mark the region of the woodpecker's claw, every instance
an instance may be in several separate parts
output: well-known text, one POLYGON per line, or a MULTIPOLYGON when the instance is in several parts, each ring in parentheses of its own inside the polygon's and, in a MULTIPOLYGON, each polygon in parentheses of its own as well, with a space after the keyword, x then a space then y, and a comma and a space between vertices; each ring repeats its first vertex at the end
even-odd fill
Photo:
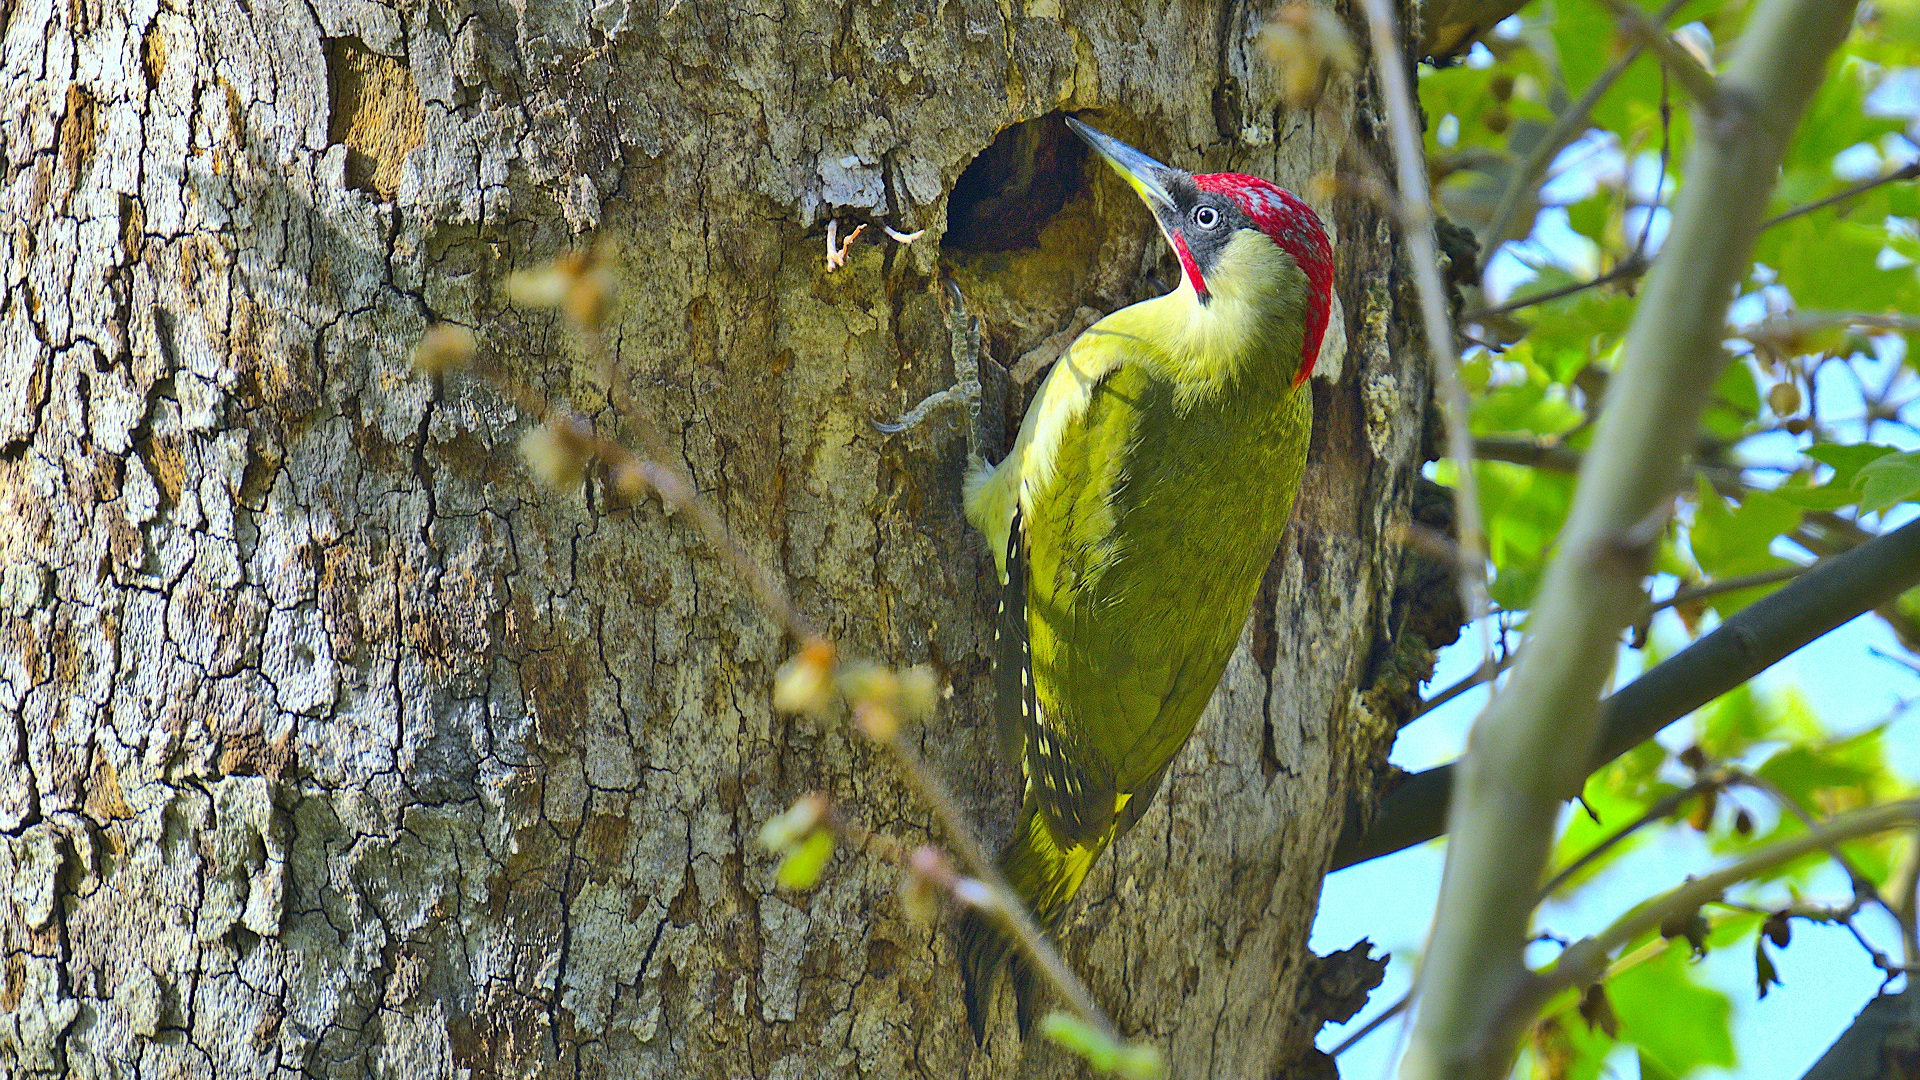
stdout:
POLYGON ((970 386, 964 383, 930 394, 897 420, 889 422, 876 420, 870 421, 877 431, 890 435, 900 434, 916 427, 925 421, 930 414, 943 406, 960 405, 967 407, 970 414, 977 414, 980 389, 976 379, 970 386))
POLYGON ((978 319, 969 315, 959 287, 949 278, 944 281, 951 299, 948 314, 955 385, 928 395, 898 419, 892 422, 870 421, 876 430, 886 435, 898 435, 919 426, 935 411, 947 405, 960 405, 966 410, 969 451, 974 457, 979 455, 982 392, 980 360, 982 353, 978 319))

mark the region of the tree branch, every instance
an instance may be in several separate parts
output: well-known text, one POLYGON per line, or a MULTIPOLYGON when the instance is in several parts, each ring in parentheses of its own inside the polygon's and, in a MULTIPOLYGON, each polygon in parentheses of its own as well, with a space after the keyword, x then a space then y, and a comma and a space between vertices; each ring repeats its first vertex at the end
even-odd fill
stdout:
POLYGON ((1477 483, 1472 466, 1471 404, 1459 376, 1455 334, 1442 281, 1419 122, 1409 75, 1410 65, 1400 47, 1391 0, 1363 0, 1369 23, 1370 41, 1383 85, 1396 160, 1399 211, 1423 317, 1423 329, 1440 394, 1449 455, 1458 467, 1455 520, 1459 538, 1458 581, 1467 618, 1481 625, 1483 660, 1490 660, 1494 643, 1484 618, 1488 609, 1484 543, 1477 483))
POLYGON ((1908 800, 1864 808, 1836 817, 1799 835, 1747 854, 1726 867, 1691 880, 1665 894, 1642 903, 1597 934, 1567 947, 1553 966, 1535 978, 1527 996, 1540 1000, 1565 987, 1585 985, 1600 977, 1609 965, 1612 953, 1664 924, 1668 919, 1690 913, 1719 898, 1730 887, 1809 854, 1833 848, 1841 842, 1920 823, 1920 801, 1908 800))
POLYGON ((1790 209, 1768 219, 1762 224, 1762 228, 1769 228, 1801 216, 1850 199, 1889 183, 1920 178, 1920 161, 1916 161, 1879 177, 1866 180, 1834 194, 1790 209))
POLYGON ((1641 583, 1646 561, 1724 357, 1720 335, 1734 287, 1750 265, 1750 251, 1792 132, 1825 71, 1827 58, 1851 25, 1854 3, 1828 0, 1767 0, 1757 9, 1722 78, 1713 83, 1714 111, 1693 151, 1660 260, 1651 272, 1623 345, 1624 362, 1608 393, 1564 534, 1529 620, 1529 634, 1509 681, 1474 727, 1453 800, 1454 827, 1434 930, 1421 975, 1419 1004, 1401 1074, 1409 1080, 1504 1077, 1528 1014, 1515 997, 1527 978, 1523 961, 1533 903, 1563 800, 1577 790, 1602 732, 1598 692, 1611 671, 1617 637, 1646 602, 1641 583))
MULTIPOLYGON (((1651 261, 1635 251, 1611 269, 1591 279, 1558 287, 1535 294, 1514 298, 1493 307, 1476 309, 1462 314, 1460 322, 1469 324, 1546 303, 1595 288, 1640 277, 1651 267, 1651 261)), ((1920 161, 1882 176, 1862 182, 1835 194, 1794 207, 1766 220, 1761 226, 1763 230, 1847 200, 1889 183, 1920 178, 1920 161)))
MULTIPOLYGON (((1598 751, 1584 772, 1590 774, 1675 721, 1743 683, 1804 645, 1859 615, 1883 605, 1920 582, 1920 521, 1915 521, 1820 563, 1792 582, 1728 618, 1721 626, 1615 693, 1604 703, 1598 751)), ((1444 765, 1411 776, 1384 798, 1364 835, 1348 834, 1334 853, 1334 869, 1343 868, 1432 839, 1444 832, 1456 765, 1444 765)))

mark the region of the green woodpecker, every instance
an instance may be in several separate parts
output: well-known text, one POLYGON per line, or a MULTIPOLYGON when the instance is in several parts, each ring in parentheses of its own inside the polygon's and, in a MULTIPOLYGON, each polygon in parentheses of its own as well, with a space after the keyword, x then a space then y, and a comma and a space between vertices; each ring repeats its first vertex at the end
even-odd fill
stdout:
MULTIPOLYGON (((1330 244, 1316 213, 1297 197, 1256 176, 1190 173, 1166 165, 1071 118, 1066 122, 1148 203, 1183 272, 1174 292, 1114 312, 1086 330, 1058 360, 1025 416, 1013 448, 997 467, 980 467, 967 480, 964 509, 993 550, 1003 589, 995 649, 998 735, 1004 756, 1022 770, 1024 793, 1019 822, 998 860, 1006 878, 1045 928, 1055 931, 1094 860, 1140 818, 1216 687, 1290 515, 1311 432, 1311 394, 1307 384, 1328 321, 1333 267, 1330 244)), ((991 917, 972 909, 961 918, 960 945, 969 1022, 980 1040, 998 973, 1010 959, 1021 1031, 1032 1023, 1032 977, 991 917)))

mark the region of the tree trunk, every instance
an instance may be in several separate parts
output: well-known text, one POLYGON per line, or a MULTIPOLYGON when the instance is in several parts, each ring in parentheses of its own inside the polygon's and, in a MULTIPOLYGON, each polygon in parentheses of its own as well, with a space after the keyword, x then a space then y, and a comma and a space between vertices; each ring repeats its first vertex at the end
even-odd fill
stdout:
POLYGON ((1280 74, 1253 43, 1268 8, 1240 2, 910 0, 888 7, 655 0, 518 4, 2 0, 5 252, 0 255, 0 703, 0 1075, 770 1076, 1075 1074, 1054 1049, 1016 1040, 1004 1001, 984 1051, 966 1032, 949 927, 909 919, 894 897, 901 870, 874 851, 841 851, 815 893, 782 892, 754 831, 807 790, 907 845, 941 838, 884 758, 846 726, 772 714, 770 676, 789 649, 731 570, 655 504, 623 505, 597 480, 564 495, 536 486, 511 451, 530 420, 486 384, 413 375, 408 350, 434 318, 467 323, 510 371, 626 433, 554 319, 505 305, 503 277, 600 233, 620 238, 619 368, 735 531, 849 652, 939 666, 954 695, 914 736, 996 840, 1012 819, 1015 780, 995 764, 989 707, 990 563, 958 511, 965 441, 950 423, 889 439, 869 426, 953 379, 942 274, 952 275, 1001 365, 1067 326, 1081 305, 1110 310, 1170 280, 1148 214, 1065 136, 1060 113, 1078 111, 1173 163, 1260 172, 1312 197, 1335 234, 1341 302, 1316 379, 1313 455, 1294 521, 1221 692, 1142 823, 1096 870, 1065 933, 1068 957, 1128 1031, 1159 1043, 1175 1076, 1269 1077, 1311 1049, 1305 940, 1342 809, 1363 801, 1393 727, 1370 687, 1393 663, 1391 596, 1428 389, 1385 213, 1362 197, 1313 195, 1312 179, 1364 154, 1382 161, 1371 77, 1335 76, 1319 113, 1278 105, 1280 74), (828 219, 873 223, 839 271, 823 266, 828 219), (881 236, 879 224, 928 233, 908 246, 881 236))

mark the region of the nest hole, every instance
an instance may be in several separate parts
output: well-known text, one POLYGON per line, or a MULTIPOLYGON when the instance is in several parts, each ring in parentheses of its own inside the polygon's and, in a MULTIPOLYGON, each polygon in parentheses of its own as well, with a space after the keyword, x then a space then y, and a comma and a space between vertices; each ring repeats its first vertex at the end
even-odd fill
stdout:
POLYGON ((1040 247, 1043 230, 1086 187, 1089 150, 1070 130, 1058 112, 1005 128, 962 172, 948 199, 948 225, 941 248, 951 254, 1004 253, 1040 247))

